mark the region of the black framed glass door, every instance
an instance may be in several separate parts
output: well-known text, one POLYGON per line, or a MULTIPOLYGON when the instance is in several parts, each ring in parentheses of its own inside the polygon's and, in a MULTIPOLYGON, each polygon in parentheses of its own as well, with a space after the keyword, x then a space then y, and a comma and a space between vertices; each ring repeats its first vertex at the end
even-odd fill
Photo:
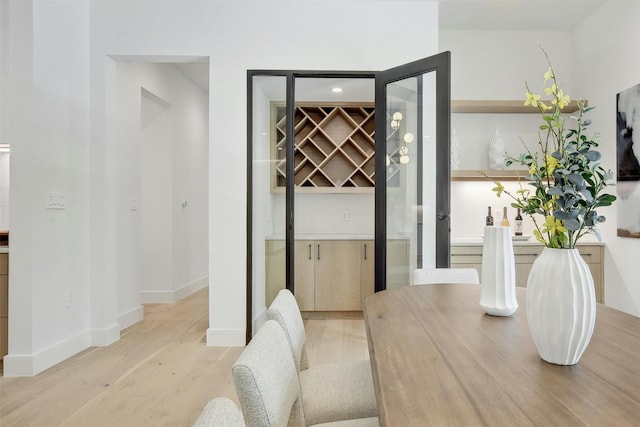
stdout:
POLYGON ((412 284, 413 272, 416 268, 449 267, 450 155, 449 151, 450 131, 450 52, 440 54, 380 72, 376 76, 376 184, 375 291, 412 284))
MULTIPOLYGON (((296 293, 296 243, 308 258, 325 260, 317 242, 299 241, 306 234, 296 222, 296 211, 304 212, 295 197, 313 198, 306 191, 315 191, 312 187, 330 186, 342 189, 329 191, 333 200, 340 192, 354 194, 370 184, 374 189, 374 265, 371 261, 372 241, 360 242, 363 278, 375 275, 375 290, 411 284, 413 269, 423 267, 444 267, 449 265, 449 157, 450 101, 449 52, 380 72, 346 72, 271 70, 249 70, 247 76, 247 248, 246 313, 247 343, 266 316, 266 309, 279 289, 286 288, 296 293), (297 104, 306 100, 296 98, 296 81, 310 83, 317 79, 375 79, 375 103, 371 105, 341 105, 338 111, 326 105, 315 105, 302 112, 297 104), (343 141, 333 135, 345 133, 344 142, 328 144, 327 140, 343 141)), ((341 208, 329 216, 337 229, 352 218, 350 208, 341 208)), ((312 92, 301 83, 301 94, 312 92)), ((305 299, 300 288, 298 299, 305 299)), ((322 197, 313 196, 315 204, 322 197)), ((312 208, 314 216, 320 210, 312 208)))

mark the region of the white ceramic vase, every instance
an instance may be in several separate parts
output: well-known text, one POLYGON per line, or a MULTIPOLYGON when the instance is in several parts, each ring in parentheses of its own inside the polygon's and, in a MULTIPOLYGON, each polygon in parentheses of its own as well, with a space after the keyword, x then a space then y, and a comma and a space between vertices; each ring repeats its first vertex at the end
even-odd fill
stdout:
POLYGON ((526 306, 529 329, 541 358, 550 363, 561 365, 573 365, 578 363, 590 340, 594 329, 596 304, 593 279, 589 268, 577 249, 560 249, 544 248, 539 257, 534 262, 528 280, 526 306))
POLYGON ((451 169, 456 170, 460 169, 460 145, 457 138, 455 128, 451 135, 451 147, 450 151, 451 169))
POLYGON ((482 271, 480 304, 484 309, 486 313, 495 316, 509 316, 517 310, 518 306, 515 291, 515 265, 511 234, 511 228, 504 226, 486 226, 484 232, 484 238, 482 256, 482 271))
POLYGON ((492 138, 489 144, 489 166, 491 170, 501 170, 505 168, 505 148, 504 141, 501 135, 497 129, 496 129, 492 138))

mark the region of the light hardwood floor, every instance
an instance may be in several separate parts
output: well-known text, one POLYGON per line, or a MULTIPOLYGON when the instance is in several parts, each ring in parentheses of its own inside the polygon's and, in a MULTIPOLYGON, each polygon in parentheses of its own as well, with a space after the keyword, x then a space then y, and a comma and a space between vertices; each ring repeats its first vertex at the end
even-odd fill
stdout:
MULTIPOLYGON (((238 403, 229 369, 241 353, 242 347, 207 347, 205 338, 208 325, 208 290, 204 289, 174 304, 149 304, 144 307, 144 320, 123 331, 120 340, 108 347, 91 348, 33 377, 23 378, 0 378, 0 426, 159 426, 191 426, 208 400, 225 395, 238 403)), ((311 365, 336 361, 368 358, 365 327, 363 319, 341 319, 319 320, 305 320, 309 361, 311 365)))

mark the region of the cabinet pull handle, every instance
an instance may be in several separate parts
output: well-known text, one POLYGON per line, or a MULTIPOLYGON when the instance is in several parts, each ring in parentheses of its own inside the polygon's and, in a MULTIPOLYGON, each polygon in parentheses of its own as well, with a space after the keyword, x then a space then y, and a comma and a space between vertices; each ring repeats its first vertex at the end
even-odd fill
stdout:
POLYGON ((311 260, 312 258, 312 246, 310 243, 308 246, 308 259, 311 260))
POLYGON ((364 244, 364 260, 367 260, 367 244, 364 244))
POLYGON ((317 247, 317 259, 320 260, 320 244, 318 244, 317 247))

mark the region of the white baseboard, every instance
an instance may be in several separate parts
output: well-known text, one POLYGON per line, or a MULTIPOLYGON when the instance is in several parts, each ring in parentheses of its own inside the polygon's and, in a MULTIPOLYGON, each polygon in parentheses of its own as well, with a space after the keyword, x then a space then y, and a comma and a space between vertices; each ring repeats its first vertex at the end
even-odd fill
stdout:
POLYGON ((208 287, 208 275, 192 282, 180 287, 180 288, 170 291, 141 291, 141 304, 152 303, 173 303, 178 301, 201 289, 208 287))
POLYGON ((245 329, 227 329, 209 328, 207 331, 207 346, 245 346, 245 329))
POLYGON ((91 346, 107 346, 119 340, 120 336, 120 329, 121 331, 120 323, 116 323, 109 328, 101 329, 91 329, 91 346))
POLYGON ((27 376, 33 376, 65 360, 90 347, 91 343, 91 333, 87 331, 78 334, 32 355, 8 355, 4 357, 4 376, 8 377, 27 376))
POLYGON ((174 291, 174 302, 178 301, 204 288, 208 287, 209 283, 209 279, 207 275, 203 277, 183 286, 179 288, 174 291))
POLYGON ((129 311, 119 315, 117 320, 119 329, 118 328, 118 333, 124 329, 135 324, 143 319, 143 309, 142 305, 140 305, 129 311))

